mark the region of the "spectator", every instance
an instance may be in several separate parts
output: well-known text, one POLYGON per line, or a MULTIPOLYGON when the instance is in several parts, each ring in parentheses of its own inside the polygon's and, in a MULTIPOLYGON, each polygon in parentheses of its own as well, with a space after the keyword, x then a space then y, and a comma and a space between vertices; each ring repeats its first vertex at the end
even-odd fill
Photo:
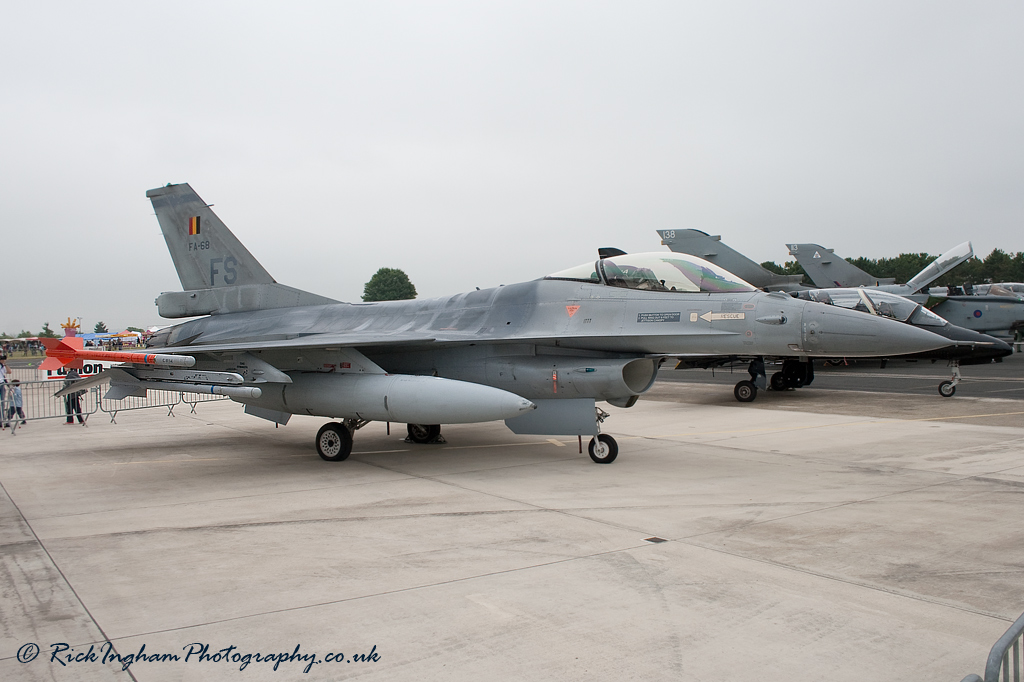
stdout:
MULTIPOLYGON (((79 424, 85 424, 81 410, 81 397, 82 391, 66 394, 64 398, 65 403, 66 419, 66 424, 74 424, 74 417, 77 417, 79 424)), ((80 377, 75 369, 70 369, 64 382, 64 388, 72 386, 80 377)))
MULTIPOLYGON (((12 397, 11 403, 6 418, 11 421, 17 421, 14 417, 16 413, 21 419, 21 424, 26 426, 27 422, 23 407, 23 402, 22 393, 19 379, 14 379, 9 390, 12 397)), ((10 423, 5 423, 4 428, 10 426, 10 423)))

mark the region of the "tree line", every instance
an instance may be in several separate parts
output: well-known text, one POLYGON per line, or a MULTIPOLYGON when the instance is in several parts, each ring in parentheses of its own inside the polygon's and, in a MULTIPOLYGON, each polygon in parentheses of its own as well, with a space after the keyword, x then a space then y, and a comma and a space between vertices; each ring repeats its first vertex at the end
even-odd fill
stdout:
MULTIPOLYGON (((988 282, 1024 282, 1024 252, 1009 253, 997 248, 983 259, 976 257, 969 259, 935 281, 931 286, 942 286, 970 284, 980 284, 988 282)), ((876 278, 895 278, 896 283, 905 283, 938 257, 925 253, 901 254, 894 258, 871 259, 863 257, 848 259, 850 263, 876 278)), ((760 264, 766 269, 777 274, 792 275, 804 275, 804 284, 814 285, 797 261, 787 261, 781 266, 772 261, 767 261, 760 264)))

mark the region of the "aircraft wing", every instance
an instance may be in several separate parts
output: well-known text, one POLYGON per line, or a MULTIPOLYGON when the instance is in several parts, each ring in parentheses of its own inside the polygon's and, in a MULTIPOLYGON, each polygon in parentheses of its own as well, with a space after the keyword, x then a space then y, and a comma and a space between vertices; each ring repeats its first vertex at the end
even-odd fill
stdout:
POLYGON ((399 333, 391 334, 348 332, 313 334, 273 340, 262 339, 249 341, 234 341, 223 343, 195 343, 147 349, 147 352, 157 354, 186 354, 283 349, 349 348, 358 347, 431 344, 437 340, 436 336, 417 333, 399 333))

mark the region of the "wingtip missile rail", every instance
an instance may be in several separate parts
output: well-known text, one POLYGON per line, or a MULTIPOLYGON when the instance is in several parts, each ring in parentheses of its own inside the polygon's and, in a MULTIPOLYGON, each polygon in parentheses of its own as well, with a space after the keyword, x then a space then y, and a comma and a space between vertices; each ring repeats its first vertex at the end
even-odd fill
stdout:
POLYGON ((153 354, 133 352, 90 350, 84 349, 83 340, 78 337, 66 337, 62 339, 40 339, 44 346, 47 358, 38 368, 42 370, 55 370, 67 366, 74 368, 82 368, 84 360, 104 361, 139 364, 163 367, 188 368, 195 365, 195 358, 190 356, 167 354, 153 354))

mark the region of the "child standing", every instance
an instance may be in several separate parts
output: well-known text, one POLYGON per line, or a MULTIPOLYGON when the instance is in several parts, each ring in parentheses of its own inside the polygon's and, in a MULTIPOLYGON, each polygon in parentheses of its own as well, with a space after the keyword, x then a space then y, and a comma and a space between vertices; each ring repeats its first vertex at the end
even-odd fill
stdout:
MULTIPOLYGON (((14 417, 16 413, 21 419, 21 424, 26 426, 26 416, 23 409, 23 398, 19 379, 14 379, 10 386, 9 391, 11 394, 11 405, 9 408, 7 418, 9 420, 17 421, 14 417)), ((5 422, 4 426, 5 428, 10 425, 5 422)))

